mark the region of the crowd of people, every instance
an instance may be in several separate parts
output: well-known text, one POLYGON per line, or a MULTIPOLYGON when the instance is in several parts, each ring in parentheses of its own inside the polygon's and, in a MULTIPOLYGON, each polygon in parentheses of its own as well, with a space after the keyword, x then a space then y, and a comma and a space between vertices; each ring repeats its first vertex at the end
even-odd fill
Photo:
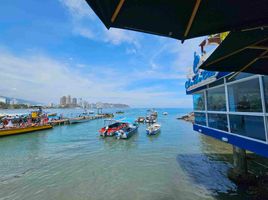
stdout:
POLYGON ((42 113, 42 110, 38 110, 40 111, 34 111, 27 115, 12 115, 14 116, 9 115, 3 116, 0 120, 0 129, 7 129, 18 128, 22 128, 36 126, 44 125, 48 123, 49 121, 47 114, 42 113))

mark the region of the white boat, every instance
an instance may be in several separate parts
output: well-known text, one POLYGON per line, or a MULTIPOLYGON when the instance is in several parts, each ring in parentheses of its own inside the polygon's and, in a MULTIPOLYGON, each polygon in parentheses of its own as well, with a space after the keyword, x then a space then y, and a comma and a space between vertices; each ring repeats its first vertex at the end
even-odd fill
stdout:
POLYGON ((146 129, 147 136, 148 135, 155 135, 160 132, 161 125, 156 123, 151 125, 146 129))
POLYGON ((168 112, 163 112, 163 115, 168 115, 168 112))

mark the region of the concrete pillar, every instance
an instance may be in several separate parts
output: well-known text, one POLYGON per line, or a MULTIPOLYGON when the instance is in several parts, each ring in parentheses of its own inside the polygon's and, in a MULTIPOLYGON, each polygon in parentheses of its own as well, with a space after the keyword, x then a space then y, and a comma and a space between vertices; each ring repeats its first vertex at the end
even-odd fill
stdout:
POLYGON ((228 171, 228 176, 231 180, 240 185, 249 185, 256 184, 256 180, 257 180, 255 175, 248 173, 248 168, 246 154, 246 150, 235 146, 233 146, 233 168, 228 171))
POLYGON ((236 174, 237 172, 237 175, 246 175, 248 172, 247 163, 246 154, 246 150, 244 149, 238 148, 240 147, 233 146, 233 159, 234 169, 233 169, 236 174))

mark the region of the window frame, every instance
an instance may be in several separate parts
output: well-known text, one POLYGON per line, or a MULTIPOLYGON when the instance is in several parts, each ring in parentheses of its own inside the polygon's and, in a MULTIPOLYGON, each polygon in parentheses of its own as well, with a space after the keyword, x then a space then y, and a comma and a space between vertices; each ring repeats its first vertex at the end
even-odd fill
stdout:
POLYGON ((232 135, 243 138, 248 139, 266 144, 268 144, 268 113, 266 113, 266 107, 264 91, 265 87, 263 79, 265 75, 259 75, 251 74, 253 75, 242 79, 234 80, 236 81, 227 82, 227 79, 230 74, 228 76, 222 77, 224 81, 223 85, 217 85, 213 87, 209 87, 209 85, 206 85, 206 88, 195 93, 199 93, 202 92, 204 93, 205 103, 205 110, 201 111, 194 110, 194 112, 205 113, 206 117, 206 126, 197 124, 200 126, 206 127, 215 130, 219 131, 232 135), (261 98, 262 111, 260 112, 238 112, 230 111, 229 104, 229 99, 228 86, 238 83, 248 81, 253 79, 258 79, 259 81, 260 92, 261 98), (230 123, 230 115, 237 115, 254 116, 263 117, 264 128, 265 132, 265 141, 241 135, 236 134, 231 132, 230 123), (227 111, 208 111, 207 106, 207 91, 213 89, 218 88, 220 87, 224 87, 225 94, 226 110, 227 111), (227 119, 228 131, 224 131, 222 130, 209 127, 208 118, 208 114, 211 114, 225 114, 227 115, 227 119))

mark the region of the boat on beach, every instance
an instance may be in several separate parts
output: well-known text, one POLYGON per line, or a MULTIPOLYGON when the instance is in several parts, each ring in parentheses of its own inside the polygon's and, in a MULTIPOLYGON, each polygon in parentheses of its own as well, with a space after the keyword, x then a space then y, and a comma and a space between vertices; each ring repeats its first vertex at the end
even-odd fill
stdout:
POLYGON ((155 135, 159 133, 160 131, 161 125, 156 123, 153 124, 149 126, 148 127, 146 130, 147 135, 155 135))
POLYGON ((54 128, 51 125, 47 124, 45 125, 40 125, 25 127, 20 127, 8 128, 0 129, 0 136, 4 136, 20 134, 32 132, 36 131, 49 129, 54 128))
POLYGON ((133 123, 129 124, 125 127, 115 132, 115 135, 117 139, 127 139, 129 138, 137 132, 138 126, 137 124, 131 124, 133 123))

